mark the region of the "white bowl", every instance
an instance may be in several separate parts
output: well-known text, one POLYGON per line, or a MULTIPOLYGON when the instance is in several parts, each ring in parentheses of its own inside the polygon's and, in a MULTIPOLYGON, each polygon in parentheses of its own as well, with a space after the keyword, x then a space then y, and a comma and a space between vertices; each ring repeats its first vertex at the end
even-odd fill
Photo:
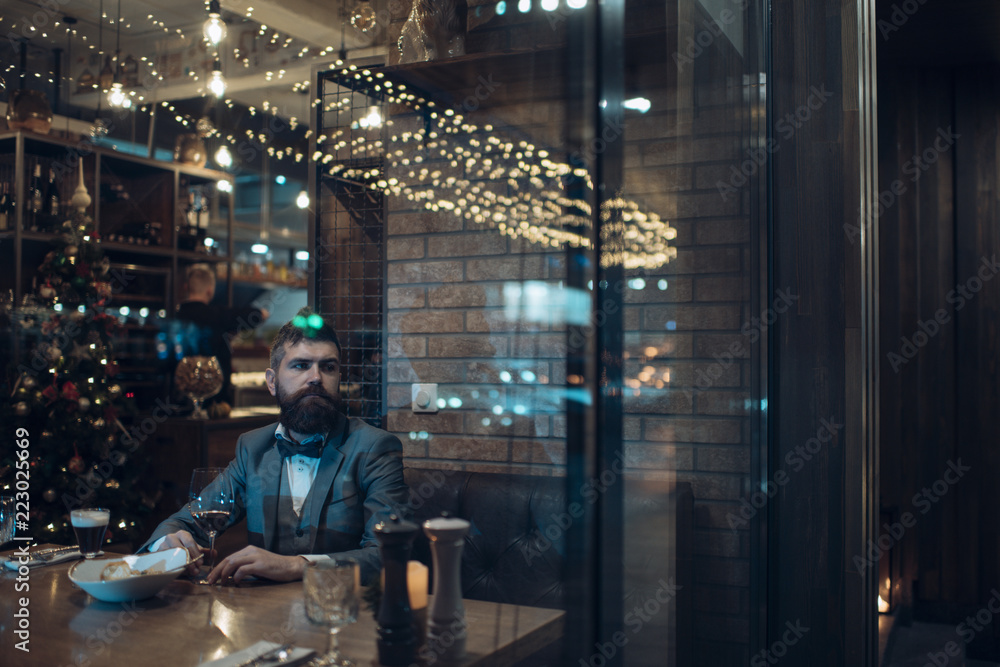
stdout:
POLYGON ((69 569, 69 577, 71 581, 95 598, 107 602, 122 602, 145 599, 153 596, 184 571, 188 561, 188 551, 180 547, 162 551, 113 559, 94 559, 77 562, 69 569), (134 570, 143 571, 156 567, 163 570, 153 574, 145 574, 109 581, 102 581, 101 576, 106 566, 118 560, 124 561, 134 570))

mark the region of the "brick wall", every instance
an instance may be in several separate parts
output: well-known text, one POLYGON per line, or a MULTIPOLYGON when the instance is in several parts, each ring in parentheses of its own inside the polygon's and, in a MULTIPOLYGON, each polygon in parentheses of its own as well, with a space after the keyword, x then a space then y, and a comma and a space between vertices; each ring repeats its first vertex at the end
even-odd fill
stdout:
MULTIPOLYGON (((627 85, 652 101, 649 114, 628 113, 624 132, 626 197, 671 223, 677 230, 678 257, 663 267, 628 274, 645 282, 623 286, 626 360, 624 458, 630 474, 691 483, 694 497, 694 664, 736 664, 748 660, 750 551, 747 530, 732 529, 726 516, 737 511, 748 486, 750 459, 750 340, 739 331, 750 319, 750 225, 745 193, 724 198, 717 187, 745 157, 745 100, 739 59, 722 44, 715 44, 685 72, 678 73, 672 62, 631 62, 627 85), (740 352, 730 360, 728 350, 735 345, 740 352)), ((539 280, 553 286, 565 277, 564 252, 528 242, 443 211, 431 212, 403 197, 389 197, 384 239, 386 263, 387 427, 401 437, 408 465, 553 475, 565 474, 565 420, 561 391, 565 384, 565 328, 561 322, 526 316, 524 309, 512 309, 504 287, 539 280), (410 413, 410 383, 438 383, 439 396, 452 404, 432 416, 410 413)), ((558 146, 563 136, 563 100, 525 73, 517 82, 485 60, 476 73, 509 87, 466 117, 474 122, 495 124, 494 134, 516 133, 544 146, 558 146)), ((558 41, 564 22, 526 18, 512 11, 505 17, 488 17, 468 42, 469 52, 550 46, 558 41)), ((632 22, 640 11, 643 26, 664 29, 668 54, 700 25, 670 4, 668 13, 630 4, 632 22)), ((420 128, 417 117, 399 112, 389 134, 420 128)), ((449 166, 429 156, 422 166, 449 173, 449 166)), ((389 27, 395 40, 409 7, 389 27)), ((498 188, 485 177, 479 183, 498 188)), ((469 99, 460 90, 455 100, 469 99)))

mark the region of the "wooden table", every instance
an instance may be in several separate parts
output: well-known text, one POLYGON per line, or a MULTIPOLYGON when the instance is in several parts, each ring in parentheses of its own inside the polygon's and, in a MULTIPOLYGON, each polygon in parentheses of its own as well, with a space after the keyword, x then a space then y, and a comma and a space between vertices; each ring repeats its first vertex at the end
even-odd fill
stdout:
MULTIPOLYGON (((93 598, 70 582, 67 575, 71 562, 31 569, 28 581, 29 591, 16 591, 18 574, 4 568, 0 581, 0 666, 30 665, 95 667, 101 665, 120 667, 169 665, 173 667, 192 667, 242 649, 263 639, 325 651, 326 631, 310 623, 304 613, 301 582, 283 583, 257 582, 225 587, 196 585, 185 579, 174 580, 154 598, 130 603, 104 603, 93 598), (15 613, 21 608, 20 598, 28 597, 30 654, 17 649, 15 613)), ((563 632, 564 611, 467 600, 465 606, 468 629, 468 658, 461 665, 506 667, 559 639, 563 632)), ((372 613, 362 607, 358 621, 339 633, 341 651, 360 665, 376 665, 376 625, 372 613)))

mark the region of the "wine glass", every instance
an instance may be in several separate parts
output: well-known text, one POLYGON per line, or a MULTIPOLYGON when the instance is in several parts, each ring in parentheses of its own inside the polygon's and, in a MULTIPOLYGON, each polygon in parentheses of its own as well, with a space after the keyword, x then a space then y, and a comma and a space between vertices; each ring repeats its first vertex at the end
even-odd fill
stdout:
POLYGON ((208 415, 202 406, 203 401, 217 394, 222 389, 224 378, 218 359, 214 356, 188 356, 181 359, 175 371, 175 380, 177 388, 188 396, 194 402, 194 411, 191 416, 194 419, 207 419, 208 415))
POLYGON ((12 496, 0 496, 0 545, 6 544, 14 538, 16 525, 15 518, 16 511, 15 504, 15 498, 12 496))
POLYGON ((358 563, 355 559, 341 558, 317 561, 308 565, 305 569, 303 575, 305 608, 308 619, 315 624, 328 626, 329 632, 326 653, 309 664, 315 667, 354 667, 354 663, 340 654, 337 639, 337 635, 343 628, 357 620, 359 604, 360 572, 358 563))
MULTIPOLYGON (((192 474, 189 499, 189 510, 196 523, 209 537, 209 561, 208 570, 210 573, 215 564, 214 543, 216 535, 228 526, 233 510, 234 500, 231 485, 222 468, 196 468, 192 474)), ((206 584, 207 580, 202 576, 196 583, 206 584)))

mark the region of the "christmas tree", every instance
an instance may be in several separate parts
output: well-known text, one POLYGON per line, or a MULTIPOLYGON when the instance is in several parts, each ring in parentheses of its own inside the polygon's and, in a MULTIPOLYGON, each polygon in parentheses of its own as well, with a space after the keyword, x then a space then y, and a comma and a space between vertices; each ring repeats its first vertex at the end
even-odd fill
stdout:
MULTIPOLYGON (((73 200, 76 213, 61 226, 38 271, 37 289, 9 314, 18 353, 7 374, 6 386, 10 399, 1 409, 0 422, 14 425, 20 439, 25 440, 30 477, 27 484, 30 502, 28 533, 38 542, 75 543, 69 516, 72 509, 98 506, 111 510, 107 542, 135 542, 144 536, 142 521, 152 504, 138 483, 145 467, 140 442, 129 435, 121 421, 134 412, 115 378, 117 368, 112 347, 121 326, 115 316, 105 312, 115 291, 110 262, 104 255, 92 220, 84 212, 90 200, 81 179, 73 200)), ((0 487, 5 495, 14 495, 24 477, 17 468, 20 447, 13 451, 5 447, 0 469, 0 487)))

